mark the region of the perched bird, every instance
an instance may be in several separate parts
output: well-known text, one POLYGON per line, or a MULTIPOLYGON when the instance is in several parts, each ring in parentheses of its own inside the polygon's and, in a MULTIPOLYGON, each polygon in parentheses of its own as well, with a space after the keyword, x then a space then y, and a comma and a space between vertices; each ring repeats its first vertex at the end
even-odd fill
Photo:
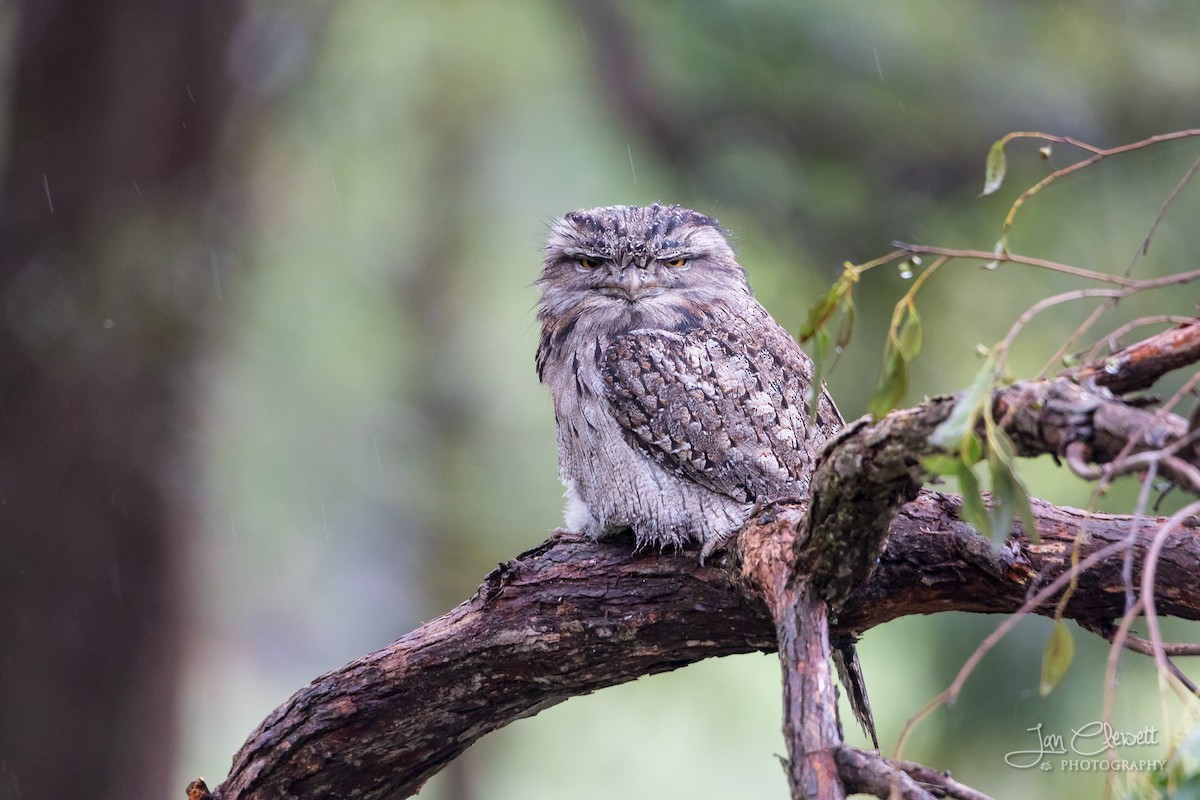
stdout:
POLYGON ((816 452, 843 423, 830 397, 821 389, 814 419, 810 419, 813 366, 794 340, 752 296, 744 273, 715 220, 694 211, 657 204, 645 207, 617 206, 570 212, 553 223, 539 280, 541 336, 536 361, 539 379, 550 387, 556 416, 560 475, 566 487, 566 527, 597 538, 631 528, 640 546, 679 547, 694 539, 706 555, 722 545, 744 524, 756 506, 775 501, 805 498, 816 452))
MULTIPOLYGON (((615 206, 570 212, 553 223, 539 280, 541 335, 536 358, 538 378, 550 388, 556 416, 560 475, 566 487, 565 526, 596 538, 631 529, 639 546, 682 547, 692 540, 702 544, 702 558, 723 545, 765 503, 807 497, 811 472, 819 449, 844 423, 824 388, 813 387, 813 364, 793 339, 752 296, 746 278, 718 224, 708 216, 676 206, 615 206), (809 391, 819 391, 814 419, 809 391)), ((833 656, 860 724, 878 747, 853 641, 839 643, 833 656)))

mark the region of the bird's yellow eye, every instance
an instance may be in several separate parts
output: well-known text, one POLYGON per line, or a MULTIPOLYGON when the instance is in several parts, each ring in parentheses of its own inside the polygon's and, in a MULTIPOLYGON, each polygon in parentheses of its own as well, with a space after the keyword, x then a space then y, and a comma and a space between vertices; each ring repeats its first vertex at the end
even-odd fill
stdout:
POLYGON ((579 267, 585 270, 594 270, 600 266, 600 261, 597 259, 584 256, 580 256, 578 259, 578 263, 579 267))
POLYGON ((672 268, 679 268, 684 266, 688 263, 688 259, 684 257, 677 257, 668 259, 663 262, 665 266, 672 268))

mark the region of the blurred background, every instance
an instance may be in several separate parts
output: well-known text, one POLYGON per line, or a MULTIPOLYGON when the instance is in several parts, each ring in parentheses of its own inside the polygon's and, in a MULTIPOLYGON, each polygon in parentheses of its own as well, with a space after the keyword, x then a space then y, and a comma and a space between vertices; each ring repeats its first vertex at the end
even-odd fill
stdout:
MULTIPOLYGON (((542 540, 561 520, 551 403, 533 375, 535 280, 549 220, 573 207, 675 201, 720 219, 765 306, 792 332, 842 267, 887 253, 891 240, 991 249, 1008 206, 1021 189, 1077 155, 1059 146, 1044 163, 1030 141, 1010 146, 1010 177, 998 195, 980 199, 985 153, 1008 130, 1043 130, 1108 147, 1200 124, 1200 5, 1151 2, 713 0, 341 3, 27 0, 0 4, 0 612, 0 799, 178 797, 193 776, 220 783, 236 750, 264 716, 312 678, 389 642, 468 597, 491 567, 542 540)), ((784 797, 777 663, 773 654, 716 660, 573 700, 489 736, 422 790, 427 798, 784 797)), ((1077 631, 1078 657, 1061 689, 1041 700, 1037 676, 1049 625, 1029 619, 982 663, 956 707, 935 712, 917 731, 904 752, 996 796, 1096 797, 1100 775, 1013 769, 1004 754, 1037 745, 1028 728, 1063 734, 1100 717, 1105 643, 1077 631)), ((1188 140, 1110 161, 1047 190, 1023 211, 1009 243, 1021 252, 1113 272, 1129 268, 1164 199, 1200 151, 1188 140)), ((964 263, 945 270, 917 298, 927 331, 909 399, 963 387, 979 367, 975 345, 994 343, 1034 300, 1080 284, 1012 265, 990 273, 964 263)), ((868 633, 860 648, 885 751, 907 719, 942 688, 998 619, 954 614, 895 622, 868 633)), ((829 382, 846 418, 862 415, 875 384, 887 319, 907 282, 890 267, 860 284, 857 338, 829 382)), ((1133 274, 1142 277, 1195 266, 1200 198, 1192 186, 1180 195, 1133 274)), ((1124 658, 1115 711, 1118 729, 1166 728, 1146 659, 1124 658)), ((1013 372, 1035 374, 1092 306, 1077 302, 1038 318, 1018 341, 1013 372)), ((1041 461, 1026 465, 1032 493, 1080 507, 1092 490, 1041 461)), ((1095 333, 1145 313, 1188 313, 1198 293, 1188 287, 1122 304, 1095 333)), ((1137 486, 1116 486, 1098 507, 1129 511, 1137 486)), ((1162 747, 1130 749, 1130 758, 1163 758, 1162 747)), ((1167 635, 1196 640, 1196 627, 1176 624, 1167 635)))

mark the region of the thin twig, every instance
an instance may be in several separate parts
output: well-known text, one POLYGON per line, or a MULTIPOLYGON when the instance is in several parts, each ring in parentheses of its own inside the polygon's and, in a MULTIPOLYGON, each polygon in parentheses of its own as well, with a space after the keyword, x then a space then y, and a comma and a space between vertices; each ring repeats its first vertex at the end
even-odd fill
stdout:
POLYGON ((1115 299, 1110 299, 1099 304, 1063 343, 1056 351, 1037 375, 1037 379, 1045 379, 1056 366, 1060 364, 1065 355, 1086 332, 1109 310, 1115 305, 1115 299))
POLYGON ((1067 302, 1094 297, 1102 297, 1114 300, 1124 297, 1128 290, 1092 289, 1079 289, 1044 298, 1031 306, 1017 318, 998 347, 998 356, 997 369, 1002 370, 1007 360, 1007 356, 1013 340, 1018 334, 1035 316, 1048 309, 1067 302))
POLYGON ((1200 278, 1200 270, 1193 270, 1154 278, 1138 280, 1043 259, 1021 255, 1007 251, 998 253, 988 251, 909 244, 895 240, 893 246, 909 255, 944 255, 953 258, 982 261, 986 263, 995 261, 1022 264, 1099 282, 1113 284, 1139 291, 1189 283, 1200 278))
MULTIPOLYGON (((1162 421, 1178 403, 1200 383, 1200 372, 1197 372, 1148 419, 1140 430, 1136 434, 1131 435, 1111 463, 1123 462, 1128 459, 1130 454, 1140 441, 1162 421)), ((1097 490, 1101 490, 1108 486, 1114 476, 1106 476, 1101 477, 1097 490)), ((1187 440, 1193 436, 1190 432, 1182 439, 1187 440)), ((1170 463, 1160 463, 1160 470, 1164 465, 1169 467, 1170 463)), ((1163 450, 1173 453, 1168 447, 1163 450)))
MULTIPOLYGON (((1200 501, 1196 501, 1185 506, 1167 519, 1155 533, 1145 556, 1140 589, 1143 602, 1146 622, 1151 641, 1154 661, 1161 673, 1169 675, 1171 671, 1167 661, 1153 593, 1157 571, 1158 560, 1169 534, 1188 517, 1200 512, 1200 501)), ((1168 717, 1164 709, 1164 720, 1168 717)))
POLYGON ((1180 179, 1164 201, 1144 240, 1125 273, 1126 277, 1131 274, 1140 256, 1147 254, 1152 236, 1164 218, 1168 210, 1183 189, 1194 177, 1200 169, 1200 159, 1197 159, 1180 179))
POLYGON ((1152 315, 1133 320, 1110 332, 1096 342, 1082 359, 1086 363, 1097 359, 1102 348, 1107 343, 1110 353, 1116 353, 1122 349, 1119 345, 1120 338, 1133 330, 1150 325, 1161 324, 1179 325, 1194 322, 1196 318, 1180 315, 1152 315))
MULTIPOLYGON (((1184 642, 1164 642, 1162 646, 1164 654, 1169 657, 1189 657, 1200 656, 1200 643, 1184 642)), ((1153 644, 1148 640, 1129 633, 1122 645, 1126 649, 1144 655, 1152 655, 1153 644)), ((1107 641, 1112 642, 1115 628, 1088 622, 1080 622, 1081 626, 1096 634, 1107 641)))
POLYGON ((1137 472, 1155 465, 1165 466, 1177 485, 1180 478, 1186 478, 1195 492, 1200 492, 1200 469, 1174 455, 1176 451, 1200 439, 1200 432, 1193 432, 1165 447, 1157 450, 1145 451, 1098 465, 1092 465, 1086 461, 1088 447, 1083 441, 1072 441, 1065 450, 1066 462, 1073 473, 1086 480, 1104 480, 1109 481, 1115 477, 1137 472))
POLYGON ((1092 165, 1103 159, 1111 156, 1134 151, 1164 142, 1200 135, 1200 129, 1192 129, 1154 136, 1140 141, 1108 149, 1099 149, 1066 137, 1024 132, 1023 136, 1041 138, 1051 141, 1065 142, 1089 150, 1093 155, 1068 166, 1054 171, 1025 191, 1014 201, 1002 226, 1000 240, 1005 240, 1019 210, 1029 199, 1054 181, 1092 165))
POLYGON ((1015 612, 1006 618, 972 653, 960 669, 951 685, 936 696, 911 718, 907 722, 898 739, 893 758, 899 759, 906 740, 917 722, 942 705, 954 704, 966 680, 987 653, 1024 618, 1035 608, 1045 602, 1068 583, 1076 572, 1081 572, 1130 546, 1126 539, 1108 545, 1094 552, 1080 563, 1077 569, 1066 570, 1031 597, 1015 612))
MULTIPOLYGON (((1106 661, 1105 675, 1103 690, 1102 721, 1109 725, 1113 725, 1116 686, 1116 675, 1121 655, 1124 649, 1124 643, 1129 636, 1133 621, 1143 608, 1143 603, 1140 596, 1127 608, 1110 640, 1114 646, 1110 648, 1106 661)), ((1114 773, 1110 770, 1106 776, 1104 797, 1111 796, 1114 773)), ((1106 754, 1111 762, 1117 755, 1115 744, 1110 740, 1107 745, 1106 754)))
POLYGON ((945 791, 945 796, 959 800, 993 800, 990 796, 954 780, 946 773, 934 770, 929 767, 916 762, 904 760, 894 763, 898 768, 921 783, 937 787, 945 791))
POLYGON ((1034 257, 1024 256, 1010 252, 997 253, 979 250, 951 248, 910 244, 894 240, 893 246, 908 255, 937 255, 960 259, 977 260, 989 263, 994 261, 1014 263, 1041 268, 1085 279, 1122 286, 1136 286, 1139 281, 1110 274, 1034 257))

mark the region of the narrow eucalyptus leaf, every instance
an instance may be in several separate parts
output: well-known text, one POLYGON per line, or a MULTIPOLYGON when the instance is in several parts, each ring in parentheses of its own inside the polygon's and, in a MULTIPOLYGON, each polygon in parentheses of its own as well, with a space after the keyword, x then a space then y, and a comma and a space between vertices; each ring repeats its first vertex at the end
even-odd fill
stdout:
POLYGON ((906 361, 911 362, 920 351, 923 343, 923 331, 921 319, 915 309, 910 307, 899 330, 897 347, 906 361))
POLYGON ((962 504, 960 512, 962 519, 974 528, 980 535, 990 538, 991 533, 990 522, 985 504, 979 489, 978 480, 970 468, 960 462, 960 468, 956 474, 961 489, 962 504))
POLYGON ((830 316, 836 308, 844 291, 840 280, 819 300, 810 307, 807 319, 801 329, 799 338, 801 343, 805 343, 815 335, 817 331, 822 329, 830 316))
POLYGON ((956 403, 949 416, 935 428, 929 439, 931 445, 947 452, 954 452, 960 449, 964 439, 973 430, 984 396, 991 390, 995 377, 995 356, 989 356, 973 380, 972 384, 956 403))
POLYGON ((808 388, 809 413, 815 419, 818 414, 820 395, 820 388, 823 383, 829 361, 830 339, 828 332, 823 328, 815 332, 810 350, 814 366, 814 372, 813 379, 808 388))
POLYGON ((1062 620, 1058 618, 1052 631, 1051 636, 1043 653, 1039 690, 1042 697, 1046 696, 1059 684, 1066 673, 1073 659, 1074 651, 1073 638, 1069 629, 1062 620))
POLYGON ((842 305, 842 314, 839 324, 837 334, 835 341, 835 346, 840 350, 848 346, 851 340, 856 316, 856 308, 851 295, 847 295, 842 305))
POLYGON ((868 404, 868 411, 876 419, 881 418, 898 405, 907 392, 908 382, 908 372, 907 363, 901 354, 894 348, 889 348, 885 363, 885 370, 878 387, 868 404))
POLYGON ((985 182, 982 194, 984 196, 994 193, 1003 183, 1007 167, 1005 149, 1005 143, 1003 139, 996 141, 990 148, 986 161, 985 172, 985 182))
POLYGON ((989 469, 992 485, 992 503, 988 511, 990 534, 993 546, 998 548, 1005 542, 1011 532, 1014 518, 1014 497, 1015 489, 1013 476, 1009 467, 998 460, 989 458, 989 469))
POLYGON ((1033 514, 1028 491, 1018 470, 1015 449, 1010 438, 1004 430, 998 427, 990 429, 991 451, 988 458, 994 458, 1004 471, 1013 515, 1020 521, 1027 536, 1034 542, 1041 541, 1033 514))

